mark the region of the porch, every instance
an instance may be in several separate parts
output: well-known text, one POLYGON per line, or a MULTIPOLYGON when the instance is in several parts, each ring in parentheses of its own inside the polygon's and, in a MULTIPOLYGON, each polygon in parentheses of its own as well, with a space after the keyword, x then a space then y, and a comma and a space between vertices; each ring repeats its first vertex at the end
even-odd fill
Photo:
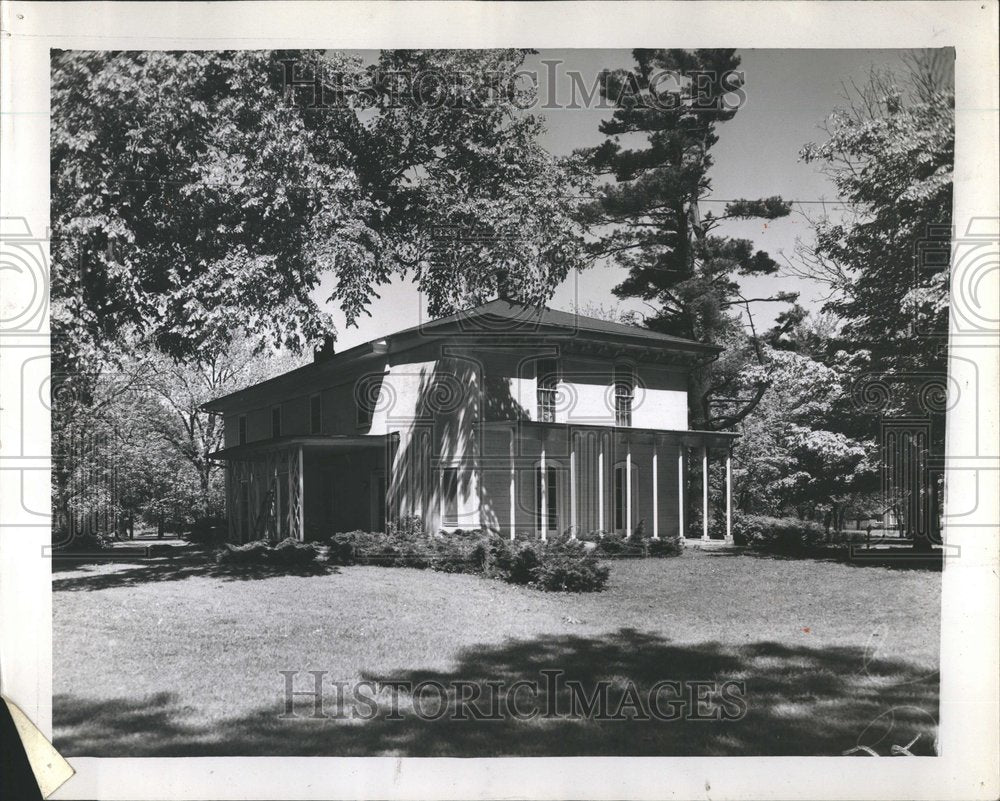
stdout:
POLYGON ((296 436, 257 441, 216 451, 212 457, 226 463, 226 503, 229 541, 241 543, 256 539, 274 540, 289 537, 302 540, 326 530, 379 529, 384 525, 385 513, 387 448, 391 447, 392 437, 370 435, 360 436, 296 436))
POLYGON ((691 459, 700 465, 700 542, 732 545, 732 444, 738 435, 726 432, 680 431, 521 421, 483 423, 480 516, 483 526, 515 537, 526 529, 537 533, 541 539, 567 533, 571 538, 588 531, 616 531, 630 538, 641 525, 645 536, 655 539, 688 535, 685 507, 689 504, 686 476, 691 459), (714 541, 710 534, 710 463, 717 458, 724 463, 724 538, 714 541))

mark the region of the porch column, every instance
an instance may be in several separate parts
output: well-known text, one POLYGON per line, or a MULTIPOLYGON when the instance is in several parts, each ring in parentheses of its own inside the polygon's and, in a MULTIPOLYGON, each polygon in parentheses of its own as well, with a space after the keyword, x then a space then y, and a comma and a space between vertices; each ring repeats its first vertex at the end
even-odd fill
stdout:
POLYGON ((548 514, 546 453, 544 439, 541 446, 540 465, 540 483, 541 505, 541 541, 547 540, 547 518, 548 514))
POLYGON ((629 438, 626 444, 626 525, 625 539, 632 537, 632 474, 631 449, 631 443, 629 438))
POLYGON ((510 468, 509 483, 510 520, 509 529, 509 534, 511 542, 516 539, 515 509, 516 505, 516 481, 515 458, 515 429, 511 428, 509 451, 510 468))
POLYGON ((652 462, 652 502, 653 504, 652 539, 659 539, 658 528, 658 480, 659 476, 658 469, 658 454, 657 443, 654 437, 653 445, 652 462))
POLYGON ((702 445, 702 460, 703 496, 703 531, 702 540, 709 540, 709 520, 708 515, 709 511, 708 496, 708 449, 707 445, 702 445))
POLYGON ((225 487, 227 526, 227 542, 235 542, 238 525, 237 518, 239 511, 238 491, 239 485, 234 468, 236 464, 232 461, 227 461, 225 465, 225 487))
POLYGON ((678 443, 678 455, 677 459, 678 471, 678 520, 679 528, 678 533, 681 538, 686 537, 684 517, 685 497, 684 489, 685 487, 685 445, 682 443, 678 443))
POLYGON ((600 449, 598 455, 598 476, 597 485, 598 507, 598 530, 603 532, 605 530, 604 513, 604 435, 599 433, 600 445, 600 449))
POLYGON ((726 457, 726 526, 725 541, 732 545, 733 539, 731 524, 732 522, 732 480, 731 459, 732 457, 731 450, 727 450, 726 457))
POLYGON ((304 449, 300 445, 297 450, 297 502, 296 506, 297 510, 297 539, 303 542, 305 538, 304 525, 304 449))
POLYGON ((570 523, 571 539, 577 539, 577 498, 576 475, 576 446, 577 438, 575 433, 570 432, 571 445, 570 460, 570 523))

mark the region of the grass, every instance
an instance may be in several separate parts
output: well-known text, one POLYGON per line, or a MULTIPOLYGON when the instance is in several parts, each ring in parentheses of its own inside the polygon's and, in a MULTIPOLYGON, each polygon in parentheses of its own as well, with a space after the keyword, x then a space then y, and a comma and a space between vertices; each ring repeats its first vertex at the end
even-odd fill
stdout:
MULTIPOLYGON (((74 756, 329 755, 491 756, 498 755, 838 755, 860 743, 884 754, 920 735, 914 753, 932 753, 937 717, 940 573, 688 550, 681 558, 614 561, 607 591, 595 594, 548 594, 469 576, 408 569, 355 566, 311 575, 258 575, 247 579, 193 561, 158 559, 140 563, 66 564, 54 573, 54 718, 56 746, 74 756), (329 682, 366 680, 453 681, 542 681, 545 669, 560 669, 589 689, 602 679, 616 683, 615 699, 630 680, 645 694, 659 680, 745 681, 747 714, 735 721, 587 720, 564 715, 530 720, 421 720, 405 694, 399 703, 404 719, 310 719, 311 699, 299 700, 299 717, 282 719, 284 678, 278 671, 327 670, 326 713, 347 711, 329 682)), ((569 693, 562 687, 536 700, 567 708, 569 693)), ((295 689, 308 689, 312 678, 300 672, 295 689)))

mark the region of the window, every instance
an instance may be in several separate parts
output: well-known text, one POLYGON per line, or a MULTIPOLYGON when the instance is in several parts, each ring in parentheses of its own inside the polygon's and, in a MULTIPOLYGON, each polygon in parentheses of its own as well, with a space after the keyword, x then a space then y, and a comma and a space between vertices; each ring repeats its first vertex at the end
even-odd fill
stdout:
POLYGON ((558 366, 555 360, 547 359, 536 362, 537 405, 538 409, 537 420, 544 422, 556 422, 556 408, 559 378, 558 373, 558 366))
POLYGON ((544 489, 543 485, 543 474, 541 466, 536 467, 536 489, 535 500, 536 528, 541 529, 544 521, 546 529, 550 532, 556 531, 558 524, 559 500, 559 473, 555 466, 547 465, 544 474, 544 489), (546 501, 544 515, 542 502, 543 492, 546 501))
POLYGON ((614 529, 629 533, 627 529, 636 525, 636 520, 638 493, 638 471, 635 464, 632 464, 631 473, 632 484, 631 489, 632 505, 631 503, 632 521, 628 520, 626 467, 625 463, 620 463, 615 466, 613 487, 614 497, 614 529))
POLYGON ((271 411, 271 424, 272 438, 277 438, 281 436, 281 406, 274 406, 271 411))
POLYGON ((322 412, 321 397, 318 393, 310 398, 310 425, 312 434, 322 434, 322 412))
POLYGON ((634 393, 634 375, 630 366, 616 366, 615 370, 614 379, 615 426, 630 427, 632 423, 632 409, 634 393))
POLYGON ((440 469, 441 523, 442 527, 453 527, 458 526, 458 467, 445 467, 440 469))
POLYGON ((246 415, 240 415, 238 419, 238 444, 241 445, 246 444, 247 440, 247 419, 246 415))

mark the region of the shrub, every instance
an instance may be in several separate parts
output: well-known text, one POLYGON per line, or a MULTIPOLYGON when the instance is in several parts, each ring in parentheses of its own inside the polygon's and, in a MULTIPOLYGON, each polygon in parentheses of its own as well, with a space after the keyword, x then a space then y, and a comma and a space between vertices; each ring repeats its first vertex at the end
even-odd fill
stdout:
POLYGON ((82 553, 100 552, 112 548, 112 538, 103 533, 77 533, 70 535, 63 533, 59 541, 54 547, 55 552, 82 553))
POLYGON ((387 537, 393 540, 405 540, 410 541, 418 539, 422 539, 426 537, 426 533, 424 529, 423 520, 418 516, 403 516, 397 521, 391 521, 387 527, 386 533, 387 537))
POLYGON ((317 548, 312 544, 300 542, 291 538, 285 538, 268 551, 266 558, 272 564, 290 567, 308 565, 316 562, 318 554, 317 548))
POLYGON ((291 538, 287 538, 273 545, 263 540, 252 541, 243 545, 236 546, 228 543, 217 553, 218 564, 237 566, 272 566, 285 569, 312 565, 317 561, 318 551, 313 544, 299 542, 291 538))
POLYGON ((679 556, 683 553, 684 547, 680 537, 668 538, 652 539, 645 541, 646 553, 649 557, 661 558, 679 556))
POLYGON ((238 546, 227 542, 217 555, 217 561, 221 564, 241 565, 264 564, 269 546, 265 540, 256 540, 238 546))
POLYGON ((798 552, 814 548, 822 542, 826 532, 821 524, 796 518, 777 518, 760 515, 750 515, 740 514, 734 518, 734 538, 738 535, 740 541, 757 550, 780 552, 798 552))
POLYGON ((599 562, 596 556, 588 552, 581 543, 547 545, 536 554, 537 563, 528 570, 531 577, 530 585, 550 591, 590 592, 602 590, 606 584, 610 570, 599 562))
POLYGON ((597 544, 595 550, 599 556, 618 558, 629 557, 640 557, 644 555, 642 541, 626 539, 623 534, 616 532, 608 532, 597 544))

